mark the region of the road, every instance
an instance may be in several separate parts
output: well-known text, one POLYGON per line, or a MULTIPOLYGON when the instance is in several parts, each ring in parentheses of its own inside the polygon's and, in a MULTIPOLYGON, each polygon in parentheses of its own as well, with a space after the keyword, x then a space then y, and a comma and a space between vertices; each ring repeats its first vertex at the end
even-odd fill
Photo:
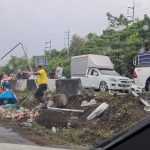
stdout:
POLYGON ((20 135, 17 133, 11 130, 13 129, 9 128, 5 128, 1 126, 0 127, 0 143, 7 143, 18 144, 22 144, 33 145, 35 144, 31 142, 24 138, 20 135))
POLYGON ((30 150, 66 150, 66 149, 50 148, 51 147, 45 148, 47 147, 41 147, 36 145, 28 140, 24 138, 20 135, 17 133, 13 131, 11 131, 13 130, 9 128, 5 128, 1 126, 0 127, 0 150, 27 150, 27 149, 30 150))

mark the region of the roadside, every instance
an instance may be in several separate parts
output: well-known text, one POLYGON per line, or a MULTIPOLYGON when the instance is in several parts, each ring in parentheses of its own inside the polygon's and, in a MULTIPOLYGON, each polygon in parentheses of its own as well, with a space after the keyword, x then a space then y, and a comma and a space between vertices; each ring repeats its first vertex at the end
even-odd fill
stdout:
MULTIPOLYGON (((113 95, 109 95, 108 93, 104 93, 96 92, 96 96, 93 97, 91 93, 89 92, 79 96, 74 96, 69 98, 66 106, 63 107, 66 109, 73 109, 84 110, 84 113, 78 113, 49 110, 47 109, 41 109, 37 118, 28 124, 23 124, 20 122, 25 121, 25 122, 29 119, 22 119, 18 121, 14 119, 5 118, 1 119, 0 124, 4 127, 8 128, 12 128, 14 132, 18 132, 24 138, 29 140, 37 145, 43 146, 63 148, 76 149, 88 149, 89 146, 97 141, 102 141, 110 138, 114 135, 131 127, 141 120, 150 114, 144 111, 144 107, 139 100, 131 95, 125 95, 121 96, 113 95), (108 104, 109 108, 102 114, 91 120, 86 119, 92 111, 104 102, 108 104), (86 106, 81 106, 85 100, 89 102, 94 98, 97 104, 86 106)), ((28 100, 24 103, 24 107, 30 106, 32 100, 28 100)), ((17 93, 18 96, 22 96, 28 93, 17 93)), ((56 97, 55 94, 50 96, 56 97)), ((36 105, 31 107, 37 106, 36 105)))

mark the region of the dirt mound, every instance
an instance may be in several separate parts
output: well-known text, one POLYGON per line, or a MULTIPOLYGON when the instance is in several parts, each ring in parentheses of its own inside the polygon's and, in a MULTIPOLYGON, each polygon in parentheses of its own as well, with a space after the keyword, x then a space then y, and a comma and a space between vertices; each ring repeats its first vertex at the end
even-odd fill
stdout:
POLYGON ((139 100, 130 95, 122 96, 117 96, 103 95, 99 94, 94 98, 97 102, 97 104, 92 106, 85 107, 81 107, 82 100, 86 100, 84 96, 74 96, 69 98, 66 108, 73 109, 80 109, 84 110, 84 113, 59 112, 53 111, 48 110, 42 111, 40 118, 37 122, 49 128, 53 126, 60 128, 67 128, 69 124, 72 129, 81 130, 83 130, 82 131, 79 138, 83 136, 87 138, 84 142, 86 143, 89 142, 93 141, 93 143, 96 138, 106 139, 104 138, 109 138, 113 135, 119 132, 132 126, 140 120, 150 114, 146 113, 143 109, 143 105, 139 102, 139 100), (105 102, 109 104, 109 108, 108 110, 104 112, 104 114, 92 120, 88 121, 86 119, 89 114, 97 107, 104 102, 105 102))
MULTIPOLYGON (((97 92, 95 97, 92 91, 91 92, 84 91, 82 95, 74 96, 69 97, 67 101, 67 105, 62 108, 67 109, 73 109, 84 110, 84 112, 75 112, 57 111, 45 109, 41 110, 39 118, 36 120, 39 125, 44 126, 51 132, 52 127, 56 127, 59 132, 54 134, 46 134, 46 138, 48 135, 51 141, 59 141, 62 144, 66 144, 71 143, 80 145, 84 145, 94 143, 95 141, 100 139, 103 140, 110 138, 114 135, 121 131, 122 131, 131 127, 138 122, 149 115, 149 113, 145 112, 143 104, 141 104, 139 100, 131 95, 119 96, 112 96, 107 93, 103 93, 97 92), (100 116, 93 119, 89 121, 85 118, 97 107, 104 102, 109 104, 109 108, 100 116), (85 101, 89 102, 91 99, 95 99, 96 103, 95 105, 85 107, 81 107, 82 102, 85 101)), ((25 101, 27 102, 26 106, 31 101, 31 98, 30 101, 25 101)), ((58 144, 57 142, 52 143, 54 144, 58 144)))

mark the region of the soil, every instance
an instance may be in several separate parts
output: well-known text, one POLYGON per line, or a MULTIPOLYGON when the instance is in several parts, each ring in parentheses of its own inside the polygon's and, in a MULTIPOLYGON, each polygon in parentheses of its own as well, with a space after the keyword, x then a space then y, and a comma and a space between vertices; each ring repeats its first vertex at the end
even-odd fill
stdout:
POLYGON ((140 103, 139 99, 132 96, 133 95, 117 96, 113 96, 106 93, 101 93, 97 92, 95 99, 98 103, 96 105, 87 107, 81 107, 81 102, 87 98, 81 95, 79 96, 73 96, 69 98, 67 106, 64 108, 73 109, 82 109, 86 112, 82 113, 75 113, 65 112, 46 110, 42 110, 39 117, 36 121, 31 128, 26 128, 19 126, 15 123, 10 122, 2 121, 2 123, 12 128, 30 140, 39 145, 45 146, 56 145, 80 145, 85 146, 93 144, 98 140, 103 140, 111 138, 114 135, 131 127, 141 120, 150 115, 150 113, 144 111, 144 106, 140 103), (86 118, 91 112, 103 102, 109 103, 109 108, 100 116, 92 120, 88 121, 87 122, 86 118), (56 133, 52 132, 52 127, 56 127, 57 131, 56 133))
POLYGON ((131 127, 141 120, 150 115, 150 113, 148 113, 144 111, 144 107, 137 98, 133 97, 132 95, 118 96, 114 96, 106 94, 98 93, 95 99, 97 102, 96 106, 84 107, 84 108, 80 106, 82 101, 85 100, 84 96, 76 96, 70 97, 69 102, 66 108, 75 109, 84 109, 85 113, 56 112, 48 110, 42 112, 40 117, 38 121, 37 122, 42 125, 46 126, 47 128, 51 129, 52 126, 54 126, 61 129, 64 128, 68 128, 68 122, 71 128, 67 129, 69 131, 73 133, 67 134, 68 137, 74 133, 77 135, 73 135, 76 139, 80 139, 80 143, 78 140, 72 139, 72 141, 68 140, 76 144, 88 144, 93 143, 97 140, 104 140, 110 138, 114 135, 131 127), (104 102, 105 102, 109 104, 109 108, 108 110, 104 112, 104 114, 92 120, 88 121, 86 119, 87 116, 97 107, 104 102))

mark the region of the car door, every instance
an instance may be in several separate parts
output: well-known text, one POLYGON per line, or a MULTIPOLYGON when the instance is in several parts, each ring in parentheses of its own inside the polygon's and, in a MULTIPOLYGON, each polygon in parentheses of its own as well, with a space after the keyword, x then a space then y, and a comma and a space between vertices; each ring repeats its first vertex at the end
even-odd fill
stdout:
POLYGON ((99 88, 99 84, 100 76, 99 77, 100 73, 99 75, 99 70, 95 68, 91 68, 90 70, 89 68, 88 75, 88 83, 90 87, 97 89, 99 88))

